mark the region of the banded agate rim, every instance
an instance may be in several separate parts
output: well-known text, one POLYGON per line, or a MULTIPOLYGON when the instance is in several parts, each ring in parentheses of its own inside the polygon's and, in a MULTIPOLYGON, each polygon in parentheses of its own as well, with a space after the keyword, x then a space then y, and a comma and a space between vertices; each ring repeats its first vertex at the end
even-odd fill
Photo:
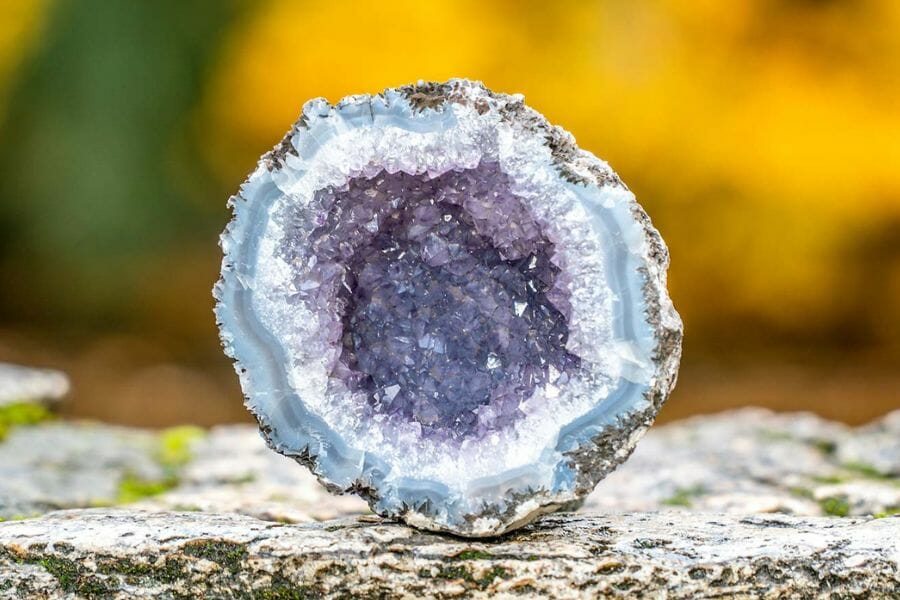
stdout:
POLYGON ((666 292, 667 248, 632 194, 607 164, 575 145, 573 137, 524 104, 522 96, 493 93, 478 82, 458 79, 442 83, 423 83, 347 98, 333 106, 323 99, 310 100, 284 140, 265 156, 229 203, 235 216, 222 235, 222 275, 214 290, 221 339, 238 372, 247 403, 271 448, 304 464, 334 493, 359 493, 376 513, 423 528, 476 537, 497 535, 580 500, 628 456, 675 385, 683 326, 666 292))

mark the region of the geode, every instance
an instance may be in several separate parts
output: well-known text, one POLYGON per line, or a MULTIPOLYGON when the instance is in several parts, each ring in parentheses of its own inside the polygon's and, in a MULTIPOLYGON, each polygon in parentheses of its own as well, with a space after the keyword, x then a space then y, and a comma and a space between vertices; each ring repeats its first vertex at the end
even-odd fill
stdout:
POLYGON ((524 105, 522 96, 493 93, 477 82, 454 80, 444 83, 425 83, 345 98, 334 107, 322 98, 310 101, 285 139, 263 159, 230 203, 235 216, 220 239, 224 255, 221 279, 214 290, 218 323, 226 353, 234 359, 247 402, 271 448, 308 466, 329 490, 361 494, 375 512, 423 528, 470 536, 494 536, 578 501, 629 454, 675 384, 683 329, 666 291, 667 249, 643 210, 609 165, 575 146, 572 136, 524 105))

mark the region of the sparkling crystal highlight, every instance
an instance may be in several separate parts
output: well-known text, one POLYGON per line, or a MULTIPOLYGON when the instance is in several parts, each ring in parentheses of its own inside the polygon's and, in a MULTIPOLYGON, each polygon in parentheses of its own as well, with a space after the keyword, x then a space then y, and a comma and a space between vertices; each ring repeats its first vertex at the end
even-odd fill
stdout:
MULTIPOLYGON (((300 283, 301 294, 312 293, 341 307, 341 356, 331 376, 341 378, 351 390, 365 391, 372 413, 394 415, 421 425, 424 435, 443 437, 459 442, 504 429, 522 415, 520 407, 540 386, 555 383, 561 373, 575 372, 581 360, 565 350, 568 334, 566 318, 547 294, 553 289, 561 269, 552 263, 553 246, 508 187, 508 181, 495 163, 470 169, 450 172, 434 179, 400 173, 351 180, 344 190, 324 189, 317 197, 326 221, 314 230, 301 259, 315 262, 311 278, 300 283)), ((552 298, 565 309, 567 293, 558 289, 552 298)))

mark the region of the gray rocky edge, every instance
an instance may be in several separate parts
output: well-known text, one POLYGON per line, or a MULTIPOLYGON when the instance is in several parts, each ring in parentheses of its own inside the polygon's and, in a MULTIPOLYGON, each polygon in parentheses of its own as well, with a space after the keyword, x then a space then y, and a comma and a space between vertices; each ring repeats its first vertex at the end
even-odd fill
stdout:
MULTIPOLYGON (((541 487, 522 493, 508 493, 500 503, 482 502, 482 508, 453 520, 438 517, 424 508, 428 503, 402 501, 387 503, 378 486, 362 477, 342 483, 337 482, 312 446, 295 447, 280 438, 271 416, 257 406, 256 395, 269 401, 268 389, 252 382, 252 367, 238 357, 236 337, 241 337, 241 317, 230 317, 234 326, 223 322, 230 309, 223 309, 224 304, 247 306, 247 301, 238 299, 242 277, 226 277, 242 260, 227 248, 237 246, 237 217, 222 236, 227 258, 223 261, 223 277, 214 290, 223 343, 241 378, 250 411, 254 414, 270 447, 309 467, 324 486, 337 493, 353 492, 366 499, 372 509, 386 517, 398 518, 421 528, 475 537, 496 535, 520 527, 538 516, 573 506, 593 490, 597 483, 628 458, 641 436, 646 432, 676 383, 684 326, 669 299, 665 280, 670 258, 665 244, 643 209, 628 191, 631 216, 641 226, 645 250, 639 270, 642 281, 641 300, 645 318, 656 344, 652 357, 654 371, 641 401, 620 409, 605 422, 591 426, 594 432, 565 453, 575 483, 562 493, 541 487)), ((536 139, 543 139, 561 179, 575 186, 628 190, 608 165, 577 146, 572 135, 524 104, 522 96, 493 93, 478 82, 458 79, 443 83, 423 82, 386 91, 376 96, 350 96, 333 107, 322 98, 307 103, 300 118, 278 145, 261 159, 260 168, 272 172, 282 169, 290 157, 298 155, 294 140, 318 120, 348 105, 364 106, 379 101, 389 103, 404 98, 412 112, 449 110, 454 104, 473 109, 480 115, 495 111, 507 125, 536 139)), ((291 431, 289 438, 314 440, 331 436, 318 430, 312 435, 291 431)), ((259 170, 246 181, 243 189, 251 188, 259 170)), ((232 206, 246 202, 240 194, 232 200, 232 206)))

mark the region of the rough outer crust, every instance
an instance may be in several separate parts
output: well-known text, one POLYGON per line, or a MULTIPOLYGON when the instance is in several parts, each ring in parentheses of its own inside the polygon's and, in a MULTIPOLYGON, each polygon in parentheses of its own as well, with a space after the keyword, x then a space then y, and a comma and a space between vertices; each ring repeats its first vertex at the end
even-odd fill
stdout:
MULTIPOLYGON (((561 498, 544 490, 537 490, 527 498, 534 509, 523 511, 524 497, 503 510, 486 505, 480 513, 466 516, 467 525, 462 528, 448 528, 411 508, 383 516, 402 520, 422 529, 473 537, 495 536, 521 527, 540 516, 578 505, 596 484, 630 456, 638 440, 652 424, 659 410, 675 386, 680 361, 683 324, 668 295, 666 282, 669 254, 664 242, 645 211, 636 201, 632 201, 632 212, 642 227, 649 247, 649 264, 643 269, 645 314, 659 341, 654 353, 657 360, 657 372, 645 397, 648 403, 645 409, 624 415, 588 443, 567 454, 577 471, 574 497, 561 498), (485 532, 476 529, 474 524, 485 517, 495 517, 502 525, 485 532)), ((578 148, 572 135, 563 128, 550 124, 543 115, 525 105, 523 96, 495 93, 479 82, 456 79, 446 82, 421 82, 395 88, 416 111, 443 111, 448 104, 472 105, 481 115, 495 106, 508 123, 545 138, 556 168, 563 180, 576 185, 627 188, 615 172, 590 153, 578 148), (479 91, 474 99, 472 89, 479 91)), ((374 511, 379 498, 377 491, 360 480, 345 488, 337 487, 316 470, 316 457, 306 452, 288 453, 276 443, 266 419, 247 400, 246 405, 258 422, 264 439, 272 449, 293 458, 313 472, 322 484, 333 493, 354 493, 365 499, 374 511)), ((280 142, 262 159, 269 171, 281 168, 287 155, 297 155, 290 139, 299 129, 306 129, 319 114, 306 114, 313 101, 304 106, 304 112, 280 142)), ((357 100, 359 96, 350 96, 337 104, 357 100)))
POLYGON ((57 512, 38 519, 0 523, 0 598, 148 598, 167 597, 252 598, 512 597, 585 598, 605 597, 876 598, 895 597, 900 585, 900 517, 880 519, 838 519, 786 516, 750 516, 656 513, 597 516, 560 515, 549 517, 502 539, 473 541, 436 535, 366 517, 303 525, 283 525, 232 514, 166 513, 99 509, 57 512))

